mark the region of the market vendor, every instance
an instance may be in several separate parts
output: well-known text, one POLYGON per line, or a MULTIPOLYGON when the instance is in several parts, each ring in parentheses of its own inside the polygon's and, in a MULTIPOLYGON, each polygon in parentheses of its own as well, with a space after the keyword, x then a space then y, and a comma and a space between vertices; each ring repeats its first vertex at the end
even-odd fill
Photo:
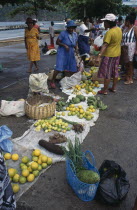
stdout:
POLYGON ((121 44, 122 36, 122 32, 120 28, 116 26, 116 16, 113 14, 108 14, 104 17, 106 18, 100 19, 104 21, 104 23, 105 29, 109 29, 106 33, 104 37, 103 44, 100 52, 98 55, 96 62, 99 62, 101 57, 101 61, 98 73, 98 77, 100 78, 104 78, 104 88, 97 93, 102 94, 107 95, 107 91, 116 92, 116 86, 118 79, 118 69, 121 51, 121 44), (108 88, 111 78, 113 78, 113 84, 111 88, 108 88))
POLYGON ((75 32, 74 31, 77 26, 76 25, 73 20, 69 20, 71 21, 68 21, 66 26, 66 30, 61 32, 56 42, 57 46, 58 44, 59 46, 57 50, 56 68, 56 69, 54 72, 53 77, 50 84, 51 88, 56 88, 55 83, 55 81, 57 74, 64 71, 68 73, 68 76, 70 76, 77 72, 77 66, 75 56, 75 48, 77 51, 77 33, 75 32))
POLYGON ((90 33, 93 29, 93 27, 88 27, 92 24, 88 24, 90 23, 90 21, 88 17, 84 17, 83 22, 80 26, 79 31, 78 44, 79 52, 81 56, 82 57, 89 56, 90 52, 90 46, 89 42, 90 38, 89 37, 90 33))

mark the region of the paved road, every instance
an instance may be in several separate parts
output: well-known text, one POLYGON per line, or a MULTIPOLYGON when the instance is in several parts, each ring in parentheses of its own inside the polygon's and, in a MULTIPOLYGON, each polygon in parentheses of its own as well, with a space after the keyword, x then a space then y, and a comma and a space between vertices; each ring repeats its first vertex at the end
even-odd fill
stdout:
MULTIPOLYGON (((78 199, 66 182, 65 167, 65 163, 59 163, 52 166, 45 174, 41 175, 37 182, 19 199, 17 209, 50 210, 92 210, 90 209, 99 210, 131 210, 137 193, 137 143, 137 82, 136 80, 132 86, 125 86, 121 80, 118 85, 117 93, 111 93, 106 96, 101 96, 103 102, 108 105, 108 110, 100 112, 100 115, 94 127, 92 127, 82 146, 83 151, 90 150, 93 152, 96 159, 97 166, 98 168, 105 159, 114 160, 122 166, 127 173, 131 186, 127 197, 119 206, 113 207, 100 204, 96 201, 88 202, 83 202, 78 199)), ((3 73, 0 73, 0 99, 6 99, 7 97, 11 97, 15 99, 26 98, 28 91, 28 76, 26 72, 28 65, 28 61, 26 60, 26 56, 23 44, 19 44, 0 48, 0 56, 4 69, 3 73), (4 87, 10 85, 8 88, 4 87)), ((9 126, 14 133, 13 137, 21 136, 24 132, 31 124, 26 117, 19 118, 13 117, 4 118, 4 117, 0 119, 0 125, 5 124, 9 126)), ((53 68, 55 61, 55 56, 42 56, 42 59, 39 64, 41 72, 44 72, 47 67, 53 68)), ((60 92, 57 88, 56 93, 60 92)))

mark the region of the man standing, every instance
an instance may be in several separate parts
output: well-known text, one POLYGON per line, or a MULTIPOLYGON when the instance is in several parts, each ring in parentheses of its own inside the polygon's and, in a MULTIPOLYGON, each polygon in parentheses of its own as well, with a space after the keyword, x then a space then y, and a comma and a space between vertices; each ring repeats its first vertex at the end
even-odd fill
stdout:
POLYGON ((50 42, 50 44, 53 48, 54 46, 54 35, 55 37, 54 29, 53 25, 54 27, 54 23, 55 22, 51 21, 51 26, 49 28, 50 42))

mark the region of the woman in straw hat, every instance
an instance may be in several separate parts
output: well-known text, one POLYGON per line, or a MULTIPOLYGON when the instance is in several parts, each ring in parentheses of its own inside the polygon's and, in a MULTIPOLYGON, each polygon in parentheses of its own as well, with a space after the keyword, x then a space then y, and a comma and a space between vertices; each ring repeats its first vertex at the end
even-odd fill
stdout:
POLYGON ((100 91, 97 92, 100 94, 102 94, 107 95, 107 91, 116 92, 116 86, 118 79, 118 68, 121 52, 121 48, 122 32, 120 28, 116 26, 116 16, 113 14, 108 14, 104 17, 106 18, 100 19, 104 21, 104 23, 105 29, 109 29, 104 36, 103 45, 99 54, 96 61, 99 62, 100 58, 102 58, 101 61, 99 69, 98 76, 100 78, 104 78, 104 88, 100 91), (113 83, 112 87, 108 89, 108 88, 111 78, 113 78, 113 83))

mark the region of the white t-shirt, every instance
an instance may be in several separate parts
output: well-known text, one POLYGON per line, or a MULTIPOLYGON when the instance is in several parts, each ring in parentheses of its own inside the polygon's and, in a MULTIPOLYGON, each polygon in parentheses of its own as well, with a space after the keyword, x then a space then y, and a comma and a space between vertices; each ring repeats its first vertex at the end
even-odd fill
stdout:
POLYGON ((49 29, 49 34, 52 36, 50 37, 54 37, 54 30, 53 26, 50 26, 49 29))
POLYGON ((79 35, 81 35, 89 37, 90 32, 85 32, 85 30, 89 30, 87 26, 83 23, 83 24, 80 25, 79 30, 79 35))

